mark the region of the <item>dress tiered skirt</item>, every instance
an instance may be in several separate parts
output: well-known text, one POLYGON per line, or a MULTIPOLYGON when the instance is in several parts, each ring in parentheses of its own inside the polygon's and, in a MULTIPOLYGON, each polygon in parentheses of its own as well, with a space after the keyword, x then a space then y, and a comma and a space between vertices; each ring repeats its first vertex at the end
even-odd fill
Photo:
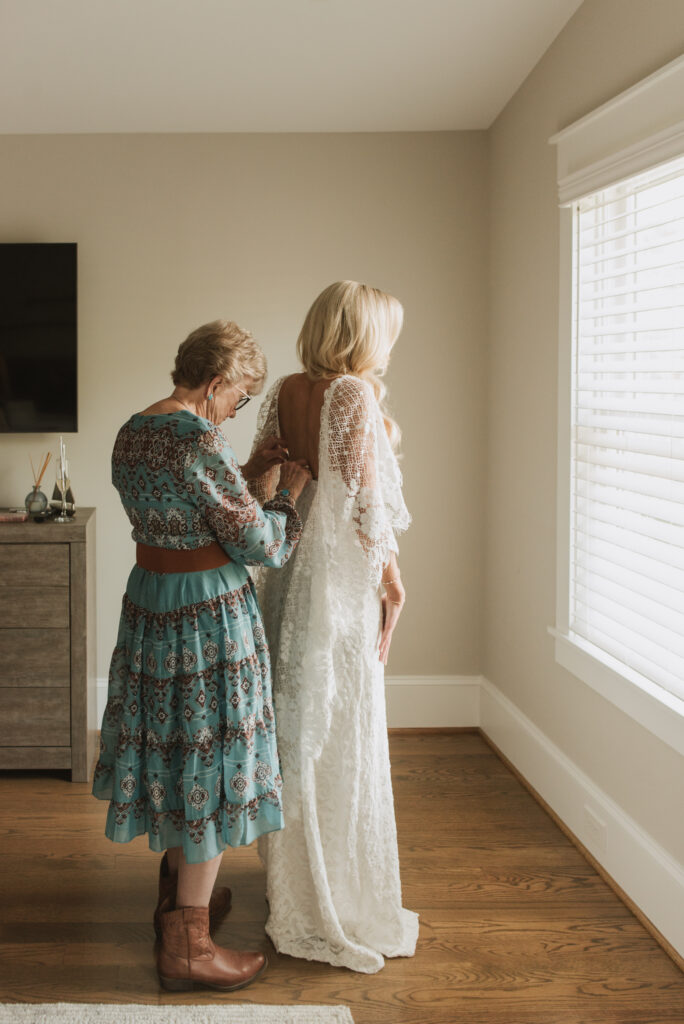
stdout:
POLYGON ((93 795, 109 802, 105 833, 114 842, 126 842, 146 832, 150 848, 157 851, 182 845, 187 862, 202 862, 219 854, 228 846, 247 845, 260 835, 283 828, 282 783, 277 750, 268 647, 253 584, 246 569, 233 561, 219 568, 200 572, 160 574, 133 567, 123 600, 119 631, 109 673, 108 698, 102 724, 99 759, 94 774, 93 795))

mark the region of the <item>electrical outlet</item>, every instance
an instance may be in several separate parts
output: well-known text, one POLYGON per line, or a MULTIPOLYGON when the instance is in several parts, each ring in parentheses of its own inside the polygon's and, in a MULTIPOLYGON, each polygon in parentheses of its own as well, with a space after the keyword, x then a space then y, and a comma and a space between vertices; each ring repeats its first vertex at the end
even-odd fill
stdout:
POLYGON ((584 818, 585 832, 587 840, 587 845, 591 852, 601 853, 605 853, 607 844, 607 825, 588 805, 584 805, 584 818))

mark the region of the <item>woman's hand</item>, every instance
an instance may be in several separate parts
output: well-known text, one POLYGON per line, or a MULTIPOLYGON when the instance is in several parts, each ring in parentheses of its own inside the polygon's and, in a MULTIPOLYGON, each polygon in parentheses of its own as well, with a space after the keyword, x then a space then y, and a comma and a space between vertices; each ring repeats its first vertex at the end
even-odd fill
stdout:
POLYGON ((398 580, 391 584, 387 585, 386 590, 382 597, 382 630, 379 645, 379 660, 386 666, 388 658, 393 632, 405 603, 405 591, 402 583, 398 580))
POLYGON ((270 436, 254 453, 241 469, 244 477, 249 481, 257 479, 274 466, 283 464, 287 459, 289 454, 285 439, 280 437, 270 436))
POLYGON ((304 489, 312 478, 311 470, 303 459, 292 462, 286 462, 281 465, 278 491, 284 488, 289 490, 291 498, 296 501, 304 489))

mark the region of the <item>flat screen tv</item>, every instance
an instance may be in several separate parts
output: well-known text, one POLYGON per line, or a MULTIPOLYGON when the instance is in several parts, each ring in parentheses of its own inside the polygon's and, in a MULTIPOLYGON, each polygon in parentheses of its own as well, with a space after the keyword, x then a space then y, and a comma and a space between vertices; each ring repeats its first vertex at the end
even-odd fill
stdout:
POLYGON ((75 432, 77 428, 77 245, 73 243, 0 243, 0 432, 75 432))

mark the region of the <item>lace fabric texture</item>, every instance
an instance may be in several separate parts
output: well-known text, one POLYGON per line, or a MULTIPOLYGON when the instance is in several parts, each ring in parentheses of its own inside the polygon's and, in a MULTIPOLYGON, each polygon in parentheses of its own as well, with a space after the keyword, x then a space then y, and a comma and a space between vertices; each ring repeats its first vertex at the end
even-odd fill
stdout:
MULTIPOLYGON (((385 956, 411 956, 415 950, 418 916, 402 908, 398 856, 385 715, 384 672, 377 651, 382 616, 378 584, 391 550, 397 550, 396 534, 407 527, 410 519, 401 493, 401 476, 371 387, 356 377, 346 376, 335 379, 327 389, 321 413, 318 481, 311 483, 297 503, 304 527, 298 548, 286 566, 276 572, 260 569, 255 572, 272 662, 277 730, 283 777, 284 830, 259 840, 259 850, 267 867, 270 914, 266 929, 279 951, 371 974, 382 968, 385 956)), ((272 387, 261 409, 255 448, 271 434, 279 434, 278 399, 282 379, 272 387)), ((261 503, 275 493, 278 469, 266 473, 251 489, 261 503)))

